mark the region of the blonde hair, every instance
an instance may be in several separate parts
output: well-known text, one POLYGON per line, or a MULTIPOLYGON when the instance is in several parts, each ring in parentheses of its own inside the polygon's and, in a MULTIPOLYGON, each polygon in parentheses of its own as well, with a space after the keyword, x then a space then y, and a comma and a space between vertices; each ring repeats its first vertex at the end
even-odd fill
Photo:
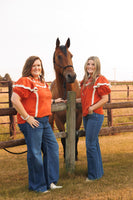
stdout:
POLYGON ((99 74, 100 76, 101 70, 101 66, 99 58, 96 56, 92 56, 90 57, 89 57, 85 63, 84 68, 85 73, 83 79, 83 84, 86 85, 84 84, 88 81, 89 73, 87 71, 87 65, 89 60, 93 60, 95 65, 95 70, 92 76, 92 80, 91 84, 94 84, 95 81, 98 76, 99 74))
POLYGON ((27 59, 24 65, 22 72, 22 77, 30 77, 31 76, 32 77, 31 73, 31 69, 33 64, 36 60, 40 60, 41 64, 41 68, 42 68, 40 77, 40 81, 43 82, 44 82, 44 72, 43 65, 41 59, 37 56, 31 56, 28 58, 27 59))

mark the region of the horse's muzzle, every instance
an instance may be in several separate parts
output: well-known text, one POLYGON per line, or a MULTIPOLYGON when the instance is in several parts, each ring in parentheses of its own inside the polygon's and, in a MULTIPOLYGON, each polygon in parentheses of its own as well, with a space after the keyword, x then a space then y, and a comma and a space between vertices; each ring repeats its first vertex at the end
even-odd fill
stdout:
POLYGON ((74 83, 74 82, 76 78, 76 73, 70 74, 72 73, 68 73, 67 75, 66 73, 65 79, 66 77, 66 82, 70 83, 74 83))

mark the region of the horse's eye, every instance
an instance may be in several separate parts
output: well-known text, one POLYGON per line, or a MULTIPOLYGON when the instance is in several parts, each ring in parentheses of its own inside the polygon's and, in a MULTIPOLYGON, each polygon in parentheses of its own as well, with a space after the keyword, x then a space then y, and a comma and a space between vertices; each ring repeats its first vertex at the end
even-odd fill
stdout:
POLYGON ((62 56, 60 55, 58 55, 58 59, 61 60, 62 58, 62 56))

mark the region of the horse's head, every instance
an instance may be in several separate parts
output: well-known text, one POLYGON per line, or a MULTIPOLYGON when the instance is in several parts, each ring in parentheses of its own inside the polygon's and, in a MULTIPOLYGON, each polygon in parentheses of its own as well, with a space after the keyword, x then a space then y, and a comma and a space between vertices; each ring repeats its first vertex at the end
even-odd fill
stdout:
POLYGON ((70 41, 69 37, 68 40, 67 40, 65 45, 61 45, 60 47, 60 43, 59 38, 57 38, 56 43, 56 47, 55 49, 53 61, 54 61, 54 67, 56 74, 60 75, 60 76, 65 78, 67 83, 73 83, 75 81, 76 77, 76 73, 74 72, 72 59, 72 55, 68 49, 70 46, 70 41))

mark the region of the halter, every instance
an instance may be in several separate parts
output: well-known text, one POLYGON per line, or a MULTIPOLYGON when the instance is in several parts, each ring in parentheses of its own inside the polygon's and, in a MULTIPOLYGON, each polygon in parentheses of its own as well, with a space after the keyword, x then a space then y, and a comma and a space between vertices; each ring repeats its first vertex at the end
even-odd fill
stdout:
MULTIPOLYGON (((54 53, 53 60, 54 64, 56 64, 59 68, 63 68, 63 73, 65 69, 69 67, 73 68, 73 66, 72 65, 62 66, 56 63, 55 60, 55 51, 54 53)), ((59 47, 61 51, 62 51, 65 56, 67 56, 67 50, 66 46, 61 46, 59 47)))
POLYGON ((54 65, 55 63, 58 67, 63 68, 63 73, 65 69, 69 67, 73 68, 73 66, 72 65, 62 66, 56 63, 54 59, 54 65))
MULTIPOLYGON (((71 65, 62 66, 56 63, 55 60, 55 54, 54 52, 53 63, 60 68, 64 68, 63 69, 62 75, 64 72, 64 70, 70 67, 73 68, 73 66, 71 65)), ((65 99, 66 93, 66 81, 65 78, 63 84, 64 90, 65 88, 64 94, 62 98, 65 99)), ((63 49, 62 50, 64 53, 63 49)))
MULTIPOLYGON (((65 69, 69 67, 73 68, 73 66, 72 65, 62 66, 56 63, 54 58, 54 65, 55 63, 58 67, 63 68, 63 73, 65 69)), ((63 84, 64 90, 65 88, 64 94, 62 98, 65 99, 66 93, 66 80, 64 78, 64 83, 63 84)))

